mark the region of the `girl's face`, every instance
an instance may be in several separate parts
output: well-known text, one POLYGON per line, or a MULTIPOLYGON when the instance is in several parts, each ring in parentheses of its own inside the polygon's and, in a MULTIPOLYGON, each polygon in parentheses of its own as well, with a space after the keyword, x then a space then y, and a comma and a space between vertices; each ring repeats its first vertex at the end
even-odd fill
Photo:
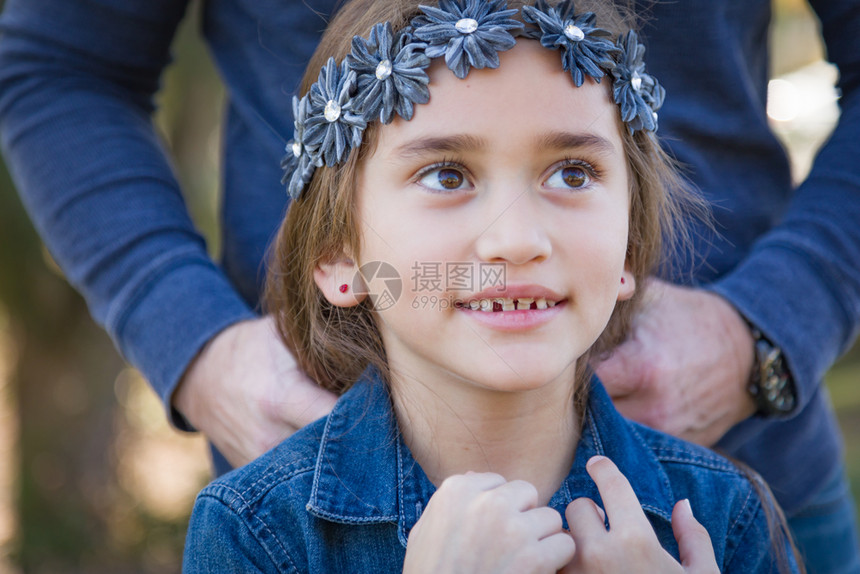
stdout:
MULTIPOLYGON (((629 203, 627 165, 619 132, 616 106, 610 102, 608 79, 599 85, 589 79, 578 89, 561 66, 559 54, 522 38, 514 49, 501 54, 501 66, 494 70, 472 70, 466 80, 459 80, 439 61, 430 70, 431 101, 416 108, 412 121, 397 120, 380 128, 377 149, 362 163, 357 184, 362 240, 360 265, 378 261, 394 266, 403 281, 403 292, 393 306, 377 301, 380 328, 395 379, 414 376, 423 383, 489 391, 531 390, 554 384, 570 389, 575 361, 592 345, 606 325, 617 301, 633 295, 633 277, 625 271, 629 203)), ((370 293, 383 291, 383 283, 370 282, 370 293)))

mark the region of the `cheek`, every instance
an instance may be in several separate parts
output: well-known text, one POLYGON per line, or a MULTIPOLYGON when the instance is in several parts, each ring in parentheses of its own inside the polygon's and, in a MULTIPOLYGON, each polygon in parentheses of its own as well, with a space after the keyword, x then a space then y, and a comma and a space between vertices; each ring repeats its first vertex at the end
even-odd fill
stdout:
POLYGON ((599 212, 584 213, 580 216, 563 222, 563 238, 561 242, 562 248, 571 252, 575 262, 586 266, 592 270, 594 276, 601 277, 611 273, 619 277, 624 268, 627 250, 628 234, 627 213, 619 207, 599 212))
POLYGON ((443 251, 440 246, 439 234, 429 231, 427 226, 416 220, 397 213, 397 209, 391 212, 381 209, 362 221, 362 260, 384 260, 393 265, 409 267, 416 262, 438 260, 443 251))
POLYGON ((403 280, 405 290, 414 289, 414 282, 409 279, 422 270, 429 276, 433 276, 429 270, 438 269, 438 273, 444 278, 446 262, 464 261, 467 256, 468 239, 464 233, 458 233, 458 226, 452 224, 450 219, 442 218, 433 211, 425 212, 405 202, 375 200, 372 196, 362 206, 366 208, 361 217, 361 231, 362 241, 361 262, 383 261, 395 267, 403 280))

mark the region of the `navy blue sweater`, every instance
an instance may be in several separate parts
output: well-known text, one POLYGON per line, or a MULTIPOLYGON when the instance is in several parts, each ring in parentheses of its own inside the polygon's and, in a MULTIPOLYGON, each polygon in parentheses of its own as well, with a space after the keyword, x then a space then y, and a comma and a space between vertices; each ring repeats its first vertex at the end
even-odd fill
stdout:
MULTIPOLYGON (((169 57, 169 46, 186 8, 186 0, 7 0, 0 22, 0 130, 3 153, 37 228, 72 283, 83 292, 96 319, 105 326, 126 358, 142 371, 165 402, 199 348, 225 326, 253 316, 263 275, 262 257, 287 204, 278 163, 292 131, 290 99, 335 0, 209 0, 204 3, 203 32, 228 89, 223 172, 223 259, 218 265, 208 257, 204 241, 192 225, 168 159, 152 125, 153 97, 169 57)), ((838 464, 840 445, 833 417, 819 383, 824 372, 856 336, 860 319, 860 6, 855 0, 815 1, 830 59, 839 67, 842 115, 836 131, 821 152, 808 179, 796 190, 791 184, 787 158, 765 122, 770 0, 686 0, 655 3, 645 29, 649 68, 667 88, 667 102, 660 114, 660 131, 672 153, 690 168, 691 178, 713 203, 720 236, 701 231, 698 248, 707 258, 686 281, 718 291, 785 351, 801 395, 796 414, 784 421, 749 420, 732 430, 722 443, 730 453, 748 461, 764 475, 789 513, 801 506, 838 464)))

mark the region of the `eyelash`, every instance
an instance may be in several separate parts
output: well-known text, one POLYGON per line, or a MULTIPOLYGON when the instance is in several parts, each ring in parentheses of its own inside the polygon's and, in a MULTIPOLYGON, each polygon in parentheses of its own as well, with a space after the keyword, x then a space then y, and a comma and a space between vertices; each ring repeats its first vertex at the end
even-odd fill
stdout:
MULTIPOLYGON (((420 185, 420 181, 429 174, 440 169, 447 168, 456 169, 462 173, 466 181, 472 184, 468 170, 464 166, 463 161, 455 157, 444 158, 440 161, 436 162, 421 169, 413 178, 413 183, 420 185)), ((454 190, 446 191, 438 190, 423 186, 431 193, 444 194, 462 190, 454 190)))
MULTIPOLYGON (((553 193, 561 193, 567 195, 576 194, 580 192, 586 192, 594 185, 600 181, 602 173, 590 163, 581 159, 568 158, 556 163, 548 169, 541 184, 542 188, 553 193), (575 169, 582 174, 581 181, 569 182, 564 173, 567 169, 575 169)), ((573 176, 579 181, 579 174, 573 176)))
MULTIPOLYGON (((548 170, 548 175, 545 179, 545 182, 550 176, 567 167, 577 167, 581 168, 586 172, 590 179, 589 183, 601 181, 604 174, 600 168, 587 161, 572 157, 567 157, 557 163, 548 170)), ((417 184, 427 175, 440 169, 447 168, 452 168, 462 172, 467 182, 471 179, 467 169, 463 165, 463 161, 454 157, 450 158, 444 158, 440 161, 436 162, 421 169, 413 178, 413 182, 417 184)), ((429 192, 443 194, 451 192, 427 188, 429 192)))
POLYGON ((603 179, 604 172, 600 168, 585 160, 572 157, 567 157, 554 165, 550 170, 549 173, 551 175, 561 169, 572 166, 584 169, 593 181, 599 181, 603 179))

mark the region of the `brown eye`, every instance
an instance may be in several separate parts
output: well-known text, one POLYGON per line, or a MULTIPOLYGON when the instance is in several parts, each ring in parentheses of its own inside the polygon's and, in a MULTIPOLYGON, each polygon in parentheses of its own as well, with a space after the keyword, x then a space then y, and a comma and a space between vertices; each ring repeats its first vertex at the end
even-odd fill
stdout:
POLYGON ((584 166, 573 164, 569 164, 556 169, 549 177, 544 185, 549 188, 572 191, 582 190, 590 186, 593 178, 591 170, 584 166))
POLYGON ((464 180, 462 173, 453 169, 448 168, 446 169, 442 169, 438 171, 438 180, 440 185, 445 189, 452 190, 459 188, 463 184, 464 180))
POLYGON ((589 178, 587 173, 581 167, 571 166, 572 167, 567 167, 562 170, 562 177, 565 183, 570 187, 576 188, 581 187, 588 183, 589 178))
POLYGON ((424 187, 434 191, 441 192, 458 191, 471 189, 471 185, 463 169, 456 166, 441 165, 443 166, 432 166, 427 169, 419 176, 418 183, 424 187))

